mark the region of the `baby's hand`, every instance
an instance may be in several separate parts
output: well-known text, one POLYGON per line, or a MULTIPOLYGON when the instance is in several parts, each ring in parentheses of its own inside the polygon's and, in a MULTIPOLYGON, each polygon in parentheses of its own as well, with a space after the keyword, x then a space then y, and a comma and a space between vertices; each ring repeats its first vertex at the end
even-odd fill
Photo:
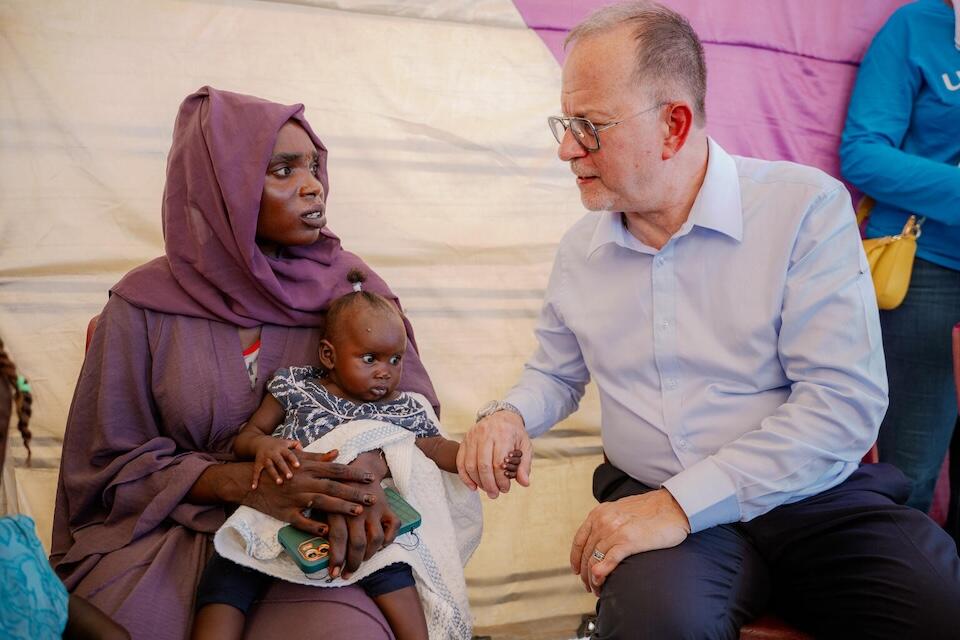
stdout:
POLYGON ((289 479, 293 476, 292 468, 297 468, 301 465, 294 450, 302 450, 301 443, 297 440, 278 438, 266 436, 257 440, 253 471, 252 489, 256 489, 262 472, 266 470, 268 474, 278 485, 283 484, 284 478, 289 479))
POLYGON ((509 479, 515 479, 517 476, 517 472, 522 456, 522 450, 514 450, 507 454, 500 466, 501 469, 505 477, 509 479))

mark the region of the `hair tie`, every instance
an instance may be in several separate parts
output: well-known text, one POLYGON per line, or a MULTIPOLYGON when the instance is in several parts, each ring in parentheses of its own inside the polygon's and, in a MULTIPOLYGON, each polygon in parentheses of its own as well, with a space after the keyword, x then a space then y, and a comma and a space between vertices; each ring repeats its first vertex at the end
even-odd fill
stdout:
POLYGON ((31 388, 29 384, 23 375, 18 375, 17 378, 16 385, 19 391, 23 393, 31 393, 31 388))
POLYGON ((352 283, 353 291, 356 292, 361 292, 362 290, 362 282, 358 281, 352 283))

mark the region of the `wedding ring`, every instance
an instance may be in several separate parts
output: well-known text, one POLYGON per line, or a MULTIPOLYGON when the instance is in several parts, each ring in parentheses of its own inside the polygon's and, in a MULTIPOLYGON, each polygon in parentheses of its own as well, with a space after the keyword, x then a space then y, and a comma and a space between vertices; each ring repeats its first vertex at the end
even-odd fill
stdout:
POLYGON ((605 553, 600 551, 600 550, 595 548, 592 553, 592 557, 598 561, 603 561, 605 557, 605 553))

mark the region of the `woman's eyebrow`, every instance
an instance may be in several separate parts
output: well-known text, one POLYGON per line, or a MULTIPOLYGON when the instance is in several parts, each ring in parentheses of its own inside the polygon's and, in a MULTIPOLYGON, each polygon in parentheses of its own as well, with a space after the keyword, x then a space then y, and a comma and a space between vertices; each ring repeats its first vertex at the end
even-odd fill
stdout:
MULTIPOLYGON (((270 161, 270 164, 275 164, 280 162, 295 163, 301 160, 304 154, 299 153, 281 152, 273 155, 270 161)), ((310 154, 311 161, 316 162, 319 160, 319 153, 315 151, 310 154)))
POLYGON ((302 158, 302 154, 296 153, 281 152, 273 155, 270 161, 271 164, 281 162, 287 162, 294 163, 298 161, 302 158))

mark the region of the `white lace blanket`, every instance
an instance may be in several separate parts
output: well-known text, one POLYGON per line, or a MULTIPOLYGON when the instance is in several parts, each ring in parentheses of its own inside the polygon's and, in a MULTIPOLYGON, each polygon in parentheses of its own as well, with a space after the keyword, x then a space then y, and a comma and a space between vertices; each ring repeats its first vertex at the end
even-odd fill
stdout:
MULTIPOLYGON (((327 451, 337 448, 340 452, 337 462, 348 463, 360 453, 377 448, 384 450, 396 490, 422 515, 422 525, 412 532, 397 537, 396 541, 365 562, 349 580, 336 579, 328 583, 326 569, 307 577, 284 552, 277 539, 277 532, 286 523, 247 507, 240 507, 217 532, 214 540, 217 551, 230 560, 283 580, 320 587, 337 587, 352 583, 390 564, 403 561, 412 567, 428 625, 430 640, 471 638, 472 625, 462 568, 479 544, 482 531, 482 514, 478 495, 465 487, 456 475, 443 472, 416 447, 413 434, 400 427, 380 421, 360 420, 341 425, 307 447, 306 451, 327 451)), ((428 407, 426 399, 417 398, 428 407)))

